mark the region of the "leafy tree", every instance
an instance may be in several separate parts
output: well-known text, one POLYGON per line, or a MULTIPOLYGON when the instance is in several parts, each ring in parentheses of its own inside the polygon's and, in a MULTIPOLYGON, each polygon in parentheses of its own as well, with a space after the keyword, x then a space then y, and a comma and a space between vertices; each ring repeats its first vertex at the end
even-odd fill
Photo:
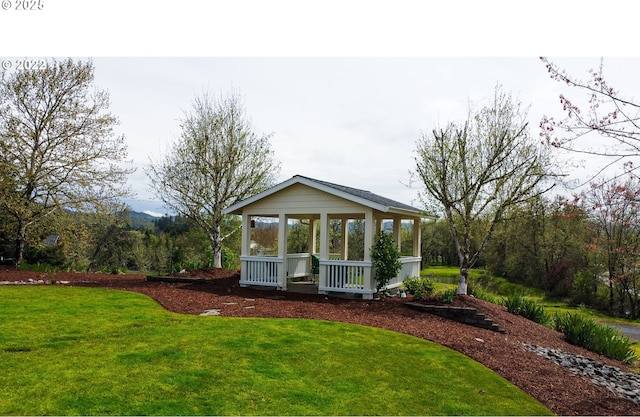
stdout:
POLYGON ((638 290, 640 286, 640 277, 637 269, 637 260, 640 253, 640 180, 634 176, 629 176, 624 182, 617 180, 606 180, 592 184, 590 190, 583 192, 581 198, 584 205, 590 210, 596 233, 595 239, 592 243, 592 249, 602 254, 606 262, 607 282, 609 290, 609 305, 610 313, 625 314, 625 304, 633 318, 640 316, 640 295, 638 290))
POLYGON ((97 90, 94 85, 94 70, 92 62, 78 62, 68 59, 63 61, 49 61, 46 69, 11 72, 3 69, 0 84, 0 208, 15 220, 15 251, 16 265, 22 260, 27 233, 33 225, 63 209, 86 210, 116 205, 119 198, 126 196, 129 192, 122 186, 131 170, 122 167, 128 151, 123 138, 113 132, 119 120, 108 112, 109 98, 107 91, 97 90))
POLYGON ((348 260, 363 260, 364 256, 364 248, 365 243, 364 239, 365 231, 365 224, 363 219, 354 219, 348 231, 348 238, 349 242, 348 247, 348 260))
POLYGON ((279 166, 274 160, 269 141, 271 135, 259 135, 254 132, 238 96, 231 95, 215 100, 206 94, 194 99, 191 111, 185 113, 181 121, 181 136, 172 145, 163 160, 151 163, 147 173, 151 181, 151 187, 157 197, 176 212, 195 221, 207 234, 213 253, 215 267, 222 267, 222 243, 232 233, 222 234, 223 218, 222 209, 264 190, 273 183, 279 171, 279 166))
POLYGON ((397 276, 402 267, 400 260, 401 256, 396 243, 392 235, 380 230, 374 245, 371 249, 371 255, 376 282, 376 287, 379 294, 383 294, 383 289, 387 286, 391 279, 397 276))
POLYGON ((542 189, 543 182, 550 177, 551 158, 547 150, 529 136, 525 116, 520 109, 520 103, 515 101, 498 86, 492 103, 462 124, 451 123, 445 130, 433 130, 432 135, 423 134, 418 142, 416 161, 416 171, 424 186, 427 203, 432 202, 440 206, 450 227, 460 266, 460 278, 457 293, 467 294, 468 269, 475 265, 488 243, 497 224, 503 220, 507 209, 521 204, 551 188, 542 189), (486 225, 477 231, 480 242, 478 248, 473 247, 473 228, 480 224, 486 225))
POLYGON ((579 271, 588 267, 589 263, 586 250, 587 232, 589 224, 584 211, 571 202, 559 197, 552 201, 539 197, 508 211, 506 220, 496 227, 491 243, 487 247, 484 256, 487 268, 496 274, 517 282, 523 282, 541 289, 553 296, 569 296, 573 285, 573 276, 579 271))
POLYGON ((289 228, 288 232, 287 241, 287 253, 304 253, 309 251, 309 233, 310 228, 308 222, 299 221, 295 221, 289 228))
POLYGON ((585 155, 595 155, 609 157, 609 161, 600 172, 609 166, 626 159, 625 167, 629 170, 633 169, 633 164, 629 157, 640 156, 640 104, 632 98, 625 97, 606 80, 604 70, 604 60, 600 60, 599 68, 589 70, 589 78, 584 80, 569 74, 547 58, 541 57, 551 78, 585 94, 586 103, 563 94, 558 96, 565 115, 564 119, 556 120, 552 117, 544 116, 540 123, 540 135, 549 146, 585 155), (607 139, 597 146, 585 140, 591 132, 597 133, 607 139))
POLYGON ((458 259, 453 240, 450 231, 450 226, 446 220, 440 219, 434 222, 421 222, 421 255, 423 260, 423 264, 434 265, 444 265, 449 266, 458 265, 458 259))

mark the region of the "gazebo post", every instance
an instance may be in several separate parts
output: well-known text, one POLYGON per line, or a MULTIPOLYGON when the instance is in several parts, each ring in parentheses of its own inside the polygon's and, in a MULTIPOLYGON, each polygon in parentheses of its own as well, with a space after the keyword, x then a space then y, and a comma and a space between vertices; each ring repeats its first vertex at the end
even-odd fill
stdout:
MULTIPOLYGON (((372 209, 366 209, 365 214, 364 253, 364 262, 371 262, 371 247, 373 246, 375 235, 375 223, 372 209)), ((371 267, 369 267, 364 269, 365 273, 364 281, 366 290, 374 290, 376 287, 371 267)), ((373 294, 364 294, 363 299, 373 299, 373 294)))
POLYGON ((241 256, 250 256, 251 234, 251 225, 250 220, 251 216, 248 213, 244 212, 242 214, 242 224, 241 229, 242 233, 241 242, 241 256))
POLYGON ((397 246, 399 252, 400 250, 401 252, 401 218, 398 216, 394 216, 393 219, 393 236, 397 246))
POLYGON ((278 279, 280 286, 279 284, 277 289, 286 290, 287 284, 286 270, 287 260, 287 240, 288 220, 287 215, 283 212, 279 212, 278 237, 278 256, 282 261, 282 268, 278 272, 278 279))
POLYGON ((346 217, 342 217, 341 220, 341 257, 344 261, 348 259, 348 218, 346 217))
MULTIPOLYGON (((319 279, 319 287, 327 287, 327 274, 326 265, 322 265, 322 260, 329 260, 329 215, 326 211, 320 214, 320 251, 319 256, 320 260, 319 279)), ((326 294, 326 291, 318 291, 321 293, 326 294)))
POLYGON ((421 218, 414 218, 412 227, 413 237, 413 257, 417 257, 421 256, 421 218))
POLYGON ((309 229, 308 246, 308 250, 310 255, 314 255, 316 252, 316 241, 317 227, 316 216, 310 216, 309 219, 309 229))

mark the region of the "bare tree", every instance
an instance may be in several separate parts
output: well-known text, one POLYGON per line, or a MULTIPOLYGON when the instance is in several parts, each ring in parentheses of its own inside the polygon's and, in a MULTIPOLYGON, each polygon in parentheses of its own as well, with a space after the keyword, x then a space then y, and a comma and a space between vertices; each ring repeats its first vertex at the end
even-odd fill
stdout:
POLYGON ((550 156, 545 148, 529 136, 524 114, 520 108, 520 103, 515 101, 498 86, 492 103, 462 124, 451 123, 446 129, 434 130, 431 136, 423 134, 418 142, 416 161, 416 171, 425 187, 424 198, 440 207, 449 223, 460 265, 460 277, 457 294, 467 294, 468 269, 473 267, 489 242, 496 225, 503 220, 507 210, 543 193, 552 187, 541 188, 546 179, 550 177, 550 156), (479 247, 474 247, 473 240, 480 242, 479 247))
POLYGON ((545 115, 540 123, 540 135, 548 146, 586 155, 604 156, 608 158, 596 176, 609 167, 623 161, 625 170, 630 171, 634 169, 633 162, 630 158, 640 156, 640 103, 623 96, 605 79, 604 68, 604 60, 600 60, 599 68, 589 70, 589 79, 583 80, 572 76, 545 57, 541 57, 551 78, 586 94, 586 104, 562 94, 558 97, 566 117, 560 120, 545 115), (595 145, 584 140, 589 133, 596 133, 607 139, 595 145))
POLYGON ((0 208, 16 219, 16 265, 22 260, 25 241, 29 227, 62 209, 92 209, 117 204, 118 199, 130 194, 123 184, 131 170, 125 167, 127 149, 123 136, 116 135, 113 130, 118 122, 117 118, 108 112, 109 102, 108 92, 94 89, 94 69, 92 61, 78 62, 68 59, 63 61, 49 60, 46 68, 13 72, 3 70, 0 82, 0 208))
POLYGON ((152 161, 147 172, 154 192, 168 207, 193 220, 204 229, 209 239, 214 255, 214 267, 221 267, 221 244, 227 236, 222 235, 223 209, 265 189, 274 183, 279 171, 279 164, 275 162, 269 142, 271 135, 259 135, 255 133, 237 94, 232 94, 216 100, 205 94, 194 99, 191 111, 185 113, 181 123, 182 132, 178 140, 172 144, 166 156, 159 162, 152 161))

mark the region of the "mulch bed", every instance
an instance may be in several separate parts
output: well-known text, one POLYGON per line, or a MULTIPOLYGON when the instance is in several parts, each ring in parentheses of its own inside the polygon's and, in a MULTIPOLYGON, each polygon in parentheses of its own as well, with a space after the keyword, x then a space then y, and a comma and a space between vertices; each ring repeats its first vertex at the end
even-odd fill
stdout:
POLYGON ((238 272, 214 269, 191 272, 187 277, 204 278, 204 282, 149 282, 144 275, 125 275, 19 272, 0 269, 0 281, 9 281, 34 279, 68 281, 68 285, 114 288, 146 294, 170 311, 187 314, 200 314, 208 310, 218 309, 221 316, 323 319, 379 327, 423 338, 456 350, 485 365, 537 399, 558 415, 640 415, 640 408, 630 401, 620 398, 603 387, 523 348, 522 343, 554 348, 588 357, 628 370, 626 365, 567 343, 563 339, 562 334, 507 312, 505 308, 467 296, 457 297, 453 305, 474 307, 504 329, 506 333, 499 333, 466 325, 405 307, 404 302, 410 300, 394 297, 383 300, 354 300, 314 294, 297 294, 271 290, 260 290, 240 287, 238 272))

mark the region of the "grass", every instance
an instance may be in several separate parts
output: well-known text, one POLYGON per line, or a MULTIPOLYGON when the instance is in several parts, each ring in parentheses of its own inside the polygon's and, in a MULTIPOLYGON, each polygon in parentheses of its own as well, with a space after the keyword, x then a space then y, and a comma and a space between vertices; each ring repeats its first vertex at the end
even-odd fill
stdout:
MULTIPOLYGON (((494 303, 499 304, 505 301, 516 301, 516 304, 522 304, 529 309, 526 313, 539 318, 533 321, 541 321, 551 326, 553 317, 563 317, 567 314, 574 315, 578 314, 587 319, 591 319, 599 323, 613 322, 638 325, 638 321, 610 317, 599 311, 582 306, 572 306, 561 301, 547 299, 542 290, 509 282, 505 278, 492 276, 487 271, 480 269, 473 269, 469 271, 471 286, 476 295, 481 294, 481 298, 494 303), (542 315, 548 316, 546 320, 542 315)), ((421 271, 421 276, 426 276, 431 274, 436 282, 436 290, 442 292, 452 288, 456 288, 459 275, 459 268, 443 266, 427 267, 421 271)), ((632 342, 629 347, 634 352, 636 356, 640 358, 640 343, 632 342)), ((640 374, 640 364, 636 363, 632 369, 640 374)), ((609 332, 605 328, 602 333, 609 332)))
POLYGON ((550 414, 549 410, 504 379, 478 363, 454 351, 421 339, 376 328, 327 321, 188 316, 167 312, 149 298, 139 294, 104 289, 44 287, 0 287, 0 362, 3 368, 0 383, 0 415, 396 415, 529 415, 550 414))

